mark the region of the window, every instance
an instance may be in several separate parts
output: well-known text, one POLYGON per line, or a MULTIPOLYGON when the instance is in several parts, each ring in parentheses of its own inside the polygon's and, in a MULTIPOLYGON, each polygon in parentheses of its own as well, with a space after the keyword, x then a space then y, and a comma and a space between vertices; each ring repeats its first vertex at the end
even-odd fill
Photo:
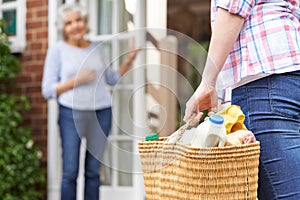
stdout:
MULTIPOLYGON (((126 1, 128 0, 90 0, 88 3, 89 12, 90 16, 89 17, 90 33, 89 33, 93 40, 105 40, 109 38, 114 34, 125 32, 132 30, 133 26, 133 14, 128 11, 126 1)), ((134 3, 136 1, 130 0, 134 3)))
MULTIPOLYGON (((122 78, 122 83, 115 86, 113 90, 114 120, 106 153, 105 152, 101 174, 103 188, 109 189, 110 188, 114 188, 114 194, 120 193, 118 194, 125 199, 133 199, 130 197, 125 198, 124 194, 121 195, 126 189, 134 193, 134 179, 132 173, 136 161, 132 157, 134 149, 134 138, 129 135, 133 133, 132 126, 128 123, 127 119, 131 118, 133 107, 131 102, 128 108, 121 105, 131 101, 127 98, 132 96, 133 84, 133 73, 129 73, 122 78)), ((89 10, 89 39, 100 42, 105 49, 113 68, 117 69, 126 57, 132 40, 134 36, 133 29, 133 13, 128 7, 129 3, 135 9, 135 0, 89 0, 87 6, 89 10)), ((83 0, 79 1, 84 5, 83 0)))
POLYGON ((26 31, 25 27, 26 19, 26 4, 25 0, 0 0, 0 18, 5 20, 7 24, 7 28, 6 30, 8 34, 11 44, 12 52, 22 52, 25 46, 26 39, 25 35, 26 31))

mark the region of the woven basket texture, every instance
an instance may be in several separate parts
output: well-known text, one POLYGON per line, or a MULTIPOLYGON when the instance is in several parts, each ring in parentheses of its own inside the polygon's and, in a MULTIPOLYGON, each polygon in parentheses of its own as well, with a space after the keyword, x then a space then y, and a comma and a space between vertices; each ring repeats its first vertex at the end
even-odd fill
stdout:
POLYGON ((165 143, 166 138, 161 138, 157 141, 140 141, 138 147, 142 166, 146 196, 146 200, 240 200, 256 200, 257 196, 258 171, 260 148, 260 144, 258 141, 250 144, 238 146, 203 148, 195 148, 177 143, 165 143))

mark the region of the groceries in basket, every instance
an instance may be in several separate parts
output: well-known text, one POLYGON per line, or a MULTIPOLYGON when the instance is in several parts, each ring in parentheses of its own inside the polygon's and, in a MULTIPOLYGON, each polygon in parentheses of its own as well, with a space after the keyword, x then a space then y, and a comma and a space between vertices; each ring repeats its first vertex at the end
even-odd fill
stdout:
POLYGON ((225 128, 223 124, 224 123, 224 119, 222 116, 215 114, 216 115, 212 115, 206 120, 200 124, 199 124, 194 133, 194 136, 191 142, 191 147, 201 148, 202 147, 219 147, 224 146, 226 137, 226 132, 225 128))
POLYGON ((215 114, 208 117, 201 123, 196 127, 187 130, 182 139, 182 143, 189 145, 194 148, 213 147, 232 146, 252 143, 256 141, 254 134, 245 127, 244 122, 245 117, 241 110, 239 106, 231 105, 225 109, 215 114))
POLYGON ((152 133, 154 134, 147 135, 145 139, 147 141, 151 141, 160 139, 159 138, 159 137, 157 133, 152 133))
POLYGON ((257 196, 258 167, 259 163, 260 147, 259 141, 255 141, 255 138, 252 132, 247 130, 243 123, 245 117, 238 106, 231 106, 226 109, 211 116, 196 127, 189 128, 189 121, 182 126, 174 133, 168 137, 160 137, 156 134, 148 135, 145 140, 139 141, 138 146, 143 174, 146 198, 148 200, 166 199, 173 200, 190 200, 209 199, 222 200, 226 199, 243 200, 256 200, 257 196), (195 148, 196 142, 200 146, 212 146, 210 147, 199 147, 195 148))
POLYGON ((240 130, 236 131, 227 135, 226 136, 226 141, 224 146, 235 146, 239 145, 252 143, 256 141, 256 140, 253 133, 251 131, 247 130, 240 130))

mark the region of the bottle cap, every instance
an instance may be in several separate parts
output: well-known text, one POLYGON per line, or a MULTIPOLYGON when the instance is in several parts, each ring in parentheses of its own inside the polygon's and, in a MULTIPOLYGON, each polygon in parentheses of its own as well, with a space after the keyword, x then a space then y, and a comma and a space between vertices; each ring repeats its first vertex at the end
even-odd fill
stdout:
POLYGON ((224 120, 224 119, 221 115, 215 114, 213 116, 212 114, 209 118, 209 119, 212 123, 219 124, 223 124, 224 120))
POLYGON ((156 133, 146 136, 145 140, 147 141, 156 140, 160 137, 157 135, 159 134, 156 133))

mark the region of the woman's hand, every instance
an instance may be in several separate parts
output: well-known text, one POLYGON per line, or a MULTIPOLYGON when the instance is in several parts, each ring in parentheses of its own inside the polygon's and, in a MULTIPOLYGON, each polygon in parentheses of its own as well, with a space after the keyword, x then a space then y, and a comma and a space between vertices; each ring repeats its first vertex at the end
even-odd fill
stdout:
POLYGON ((64 82, 61 82, 56 85, 56 95, 59 96, 59 95, 80 85, 88 83, 96 79, 96 70, 94 69, 81 69, 77 74, 77 75, 64 82))
POLYGON ((80 70, 76 76, 75 82, 75 86, 80 86, 78 85, 86 84, 94 80, 95 80, 96 76, 96 70, 94 69, 83 69, 81 70, 80 70))
POLYGON ((126 60, 121 65, 119 71, 120 76, 123 76, 129 69, 132 63, 136 57, 137 55, 141 50, 141 48, 137 48, 133 50, 129 53, 129 54, 126 60))
POLYGON ((209 111, 209 116, 213 111, 213 113, 217 112, 217 95, 216 91, 215 86, 213 86, 209 85, 202 81, 201 83, 190 99, 187 101, 186 106, 185 115, 183 120, 186 122, 195 114, 196 114, 196 116, 190 124, 193 125, 197 123, 201 118, 203 114, 202 110, 204 110, 208 109, 209 111))

